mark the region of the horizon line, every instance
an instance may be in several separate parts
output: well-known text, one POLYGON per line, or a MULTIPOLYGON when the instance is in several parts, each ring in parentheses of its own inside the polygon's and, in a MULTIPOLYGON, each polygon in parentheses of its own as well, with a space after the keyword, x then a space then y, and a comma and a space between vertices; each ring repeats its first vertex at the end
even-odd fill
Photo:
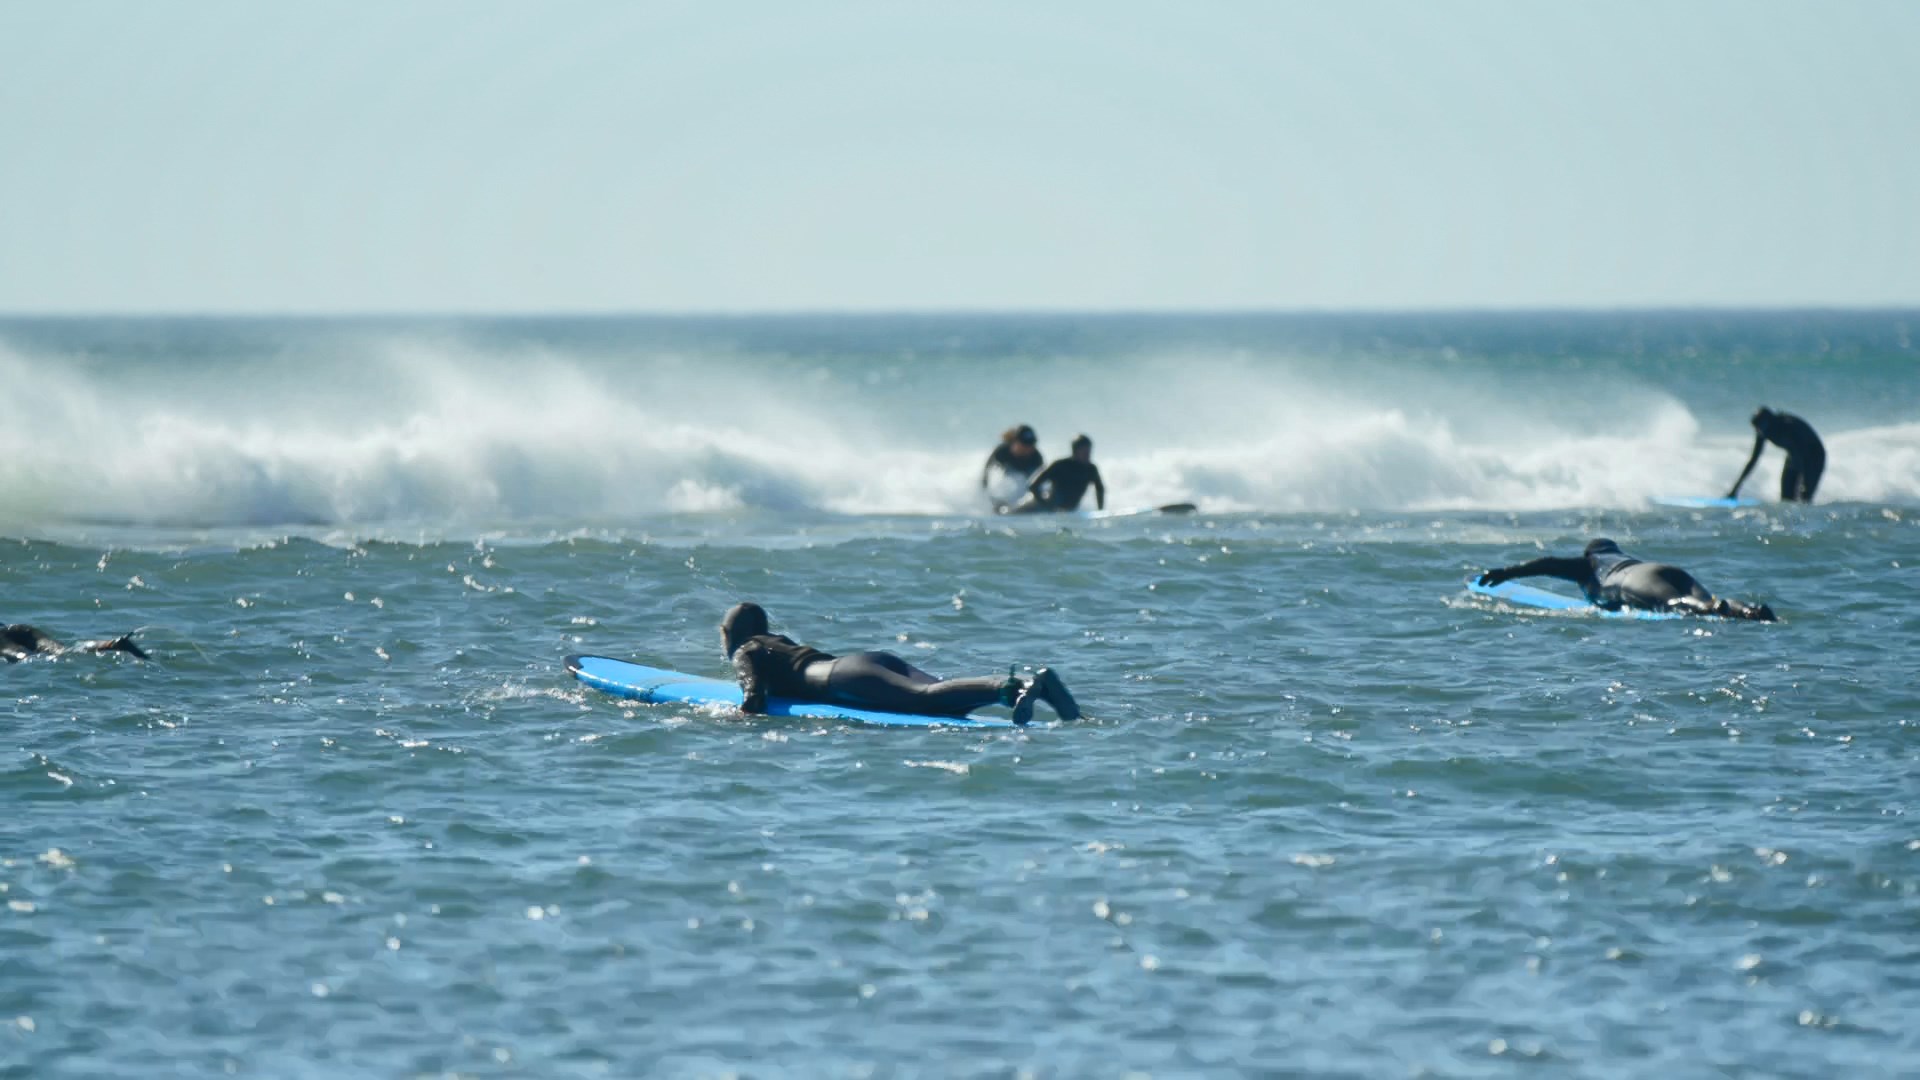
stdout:
POLYGON ((1561 305, 1357 307, 1031 308, 964 307, 838 308, 739 308, 631 309, 602 308, 508 309, 325 309, 303 310, 243 309, 136 309, 0 310, 0 321, 87 319, 269 319, 302 320, 459 319, 489 320, 604 319, 1011 318, 1243 317, 1291 317, 1296 318, 1560 315, 1565 316, 1647 315, 1920 314, 1920 304, 1806 304, 1748 305, 1692 304, 1658 305, 1561 305))

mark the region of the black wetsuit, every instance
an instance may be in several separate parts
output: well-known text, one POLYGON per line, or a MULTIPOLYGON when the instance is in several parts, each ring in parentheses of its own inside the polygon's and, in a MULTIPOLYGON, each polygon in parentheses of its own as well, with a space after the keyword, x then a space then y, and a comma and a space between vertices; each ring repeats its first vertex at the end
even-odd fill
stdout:
MULTIPOLYGON (((65 647, 36 627, 26 624, 8 624, 0 627, 0 658, 9 663, 18 662, 32 656, 57 654, 65 651, 65 647)), ((90 644, 89 650, 96 652, 123 651, 141 659, 149 658, 147 653, 132 641, 129 634, 109 641, 90 644)))
POLYGON ((796 642, 782 635, 765 634, 749 638, 733 652, 732 662, 744 696, 743 711, 763 714, 767 697, 774 696, 806 700, 813 696, 814 687, 808 676, 808 668, 817 661, 834 661, 834 656, 796 642))
POLYGON ((1577 584, 1590 602, 1604 610, 1618 610, 1624 607, 1660 611, 1680 610, 1697 614, 1716 614, 1770 621, 1775 616, 1766 605, 1750 606, 1737 601, 1718 600, 1684 569, 1665 564, 1645 562, 1626 555, 1610 540, 1601 539, 1591 542, 1581 557, 1543 557, 1526 563, 1487 572, 1480 580, 1490 585, 1520 577, 1551 576, 1577 584))
POLYGON ((1827 463, 1824 445, 1812 427, 1803 419, 1789 413, 1773 412, 1761 420, 1755 420, 1756 438, 1749 460, 1730 494, 1736 494, 1762 453, 1766 443, 1771 442, 1786 451, 1787 457, 1781 474, 1780 499, 1784 502, 1811 502, 1827 463))
POLYGON ((1071 511, 1078 508, 1089 485, 1095 489, 1098 507, 1104 508, 1104 485, 1097 466, 1071 457, 1057 460, 1040 472, 1028 485, 1033 498, 1018 508, 1020 512, 1071 511))
POLYGON ((1543 558, 1515 569, 1530 569, 1514 576, 1550 576, 1572 581, 1580 586, 1589 601, 1604 609, 1615 610, 1625 607, 1664 609, 1673 598, 1680 596, 1697 596, 1710 602, 1712 595, 1685 571, 1669 565, 1644 562, 1626 555, 1615 547, 1592 552, 1579 558, 1543 558))
POLYGON ((994 677, 940 679, 915 667, 891 653, 873 651, 834 656, 779 635, 766 634, 749 638, 734 652, 733 665, 743 692, 743 712, 764 714, 768 697, 781 697, 880 710, 960 717, 978 708, 1006 701, 1007 679, 994 677))
POLYGON ((980 485, 984 488, 988 485, 992 471, 997 468, 1006 474, 1018 478, 1023 483, 1042 467, 1044 460, 1043 456, 1036 448, 1030 456, 1023 458, 1014 455, 1011 443, 1003 442, 992 451, 983 468, 980 485))

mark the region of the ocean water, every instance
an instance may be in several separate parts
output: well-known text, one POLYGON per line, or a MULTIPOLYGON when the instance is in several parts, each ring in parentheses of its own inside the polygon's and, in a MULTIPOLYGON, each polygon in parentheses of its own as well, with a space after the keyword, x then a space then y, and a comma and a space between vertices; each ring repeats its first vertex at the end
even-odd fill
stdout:
MULTIPOLYGON (((0 321, 0 615, 75 641, 135 630, 155 661, 73 654, 0 669, 0 1077, 735 1076, 1887 1077, 1920 1074, 1920 587, 1920 382, 1910 312, 1612 315, 0 321), (719 676, 718 614, 743 597, 766 604, 778 630, 833 651, 888 647, 943 675, 1049 664, 1065 673, 1089 719, 1017 732, 905 731, 753 719, 611 700, 568 680, 562 657, 590 651, 719 676), (1778 625, 1629 621, 1510 610, 1464 593, 1470 572, 1578 547, 1598 534, 1782 613, 1778 625), (1116 507, 1194 500, 1194 516, 1009 520, 984 515, 977 474, 1001 427, 1032 422, 1049 457, 1088 432, 1116 507), (1711 513, 1651 508, 1647 495, 1724 492, 1751 447, 1746 416, 1762 402, 1805 416, 1831 454, 1818 504, 1711 513)), ((1746 490, 1772 496, 1781 454, 1770 448, 1746 490)))

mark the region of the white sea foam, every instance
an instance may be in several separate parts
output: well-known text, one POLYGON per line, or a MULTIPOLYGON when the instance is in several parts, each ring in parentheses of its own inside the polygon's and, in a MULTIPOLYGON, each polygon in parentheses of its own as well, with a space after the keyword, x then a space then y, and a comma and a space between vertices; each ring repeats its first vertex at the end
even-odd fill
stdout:
MULTIPOLYGON (((978 469, 1000 426, 1015 420, 1035 423, 1051 456, 1077 431, 1092 432, 1112 506, 1192 500, 1216 511, 1634 507, 1654 493, 1719 493, 1729 485, 1751 444, 1742 413, 1703 421, 1664 388, 1593 375, 1512 384, 1479 366, 1463 374, 1438 361, 1377 362, 1359 370, 1320 360, 1221 354, 1046 358, 982 373, 966 359, 812 361, 725 351, 627 357, 500 349, 400 332, 359 338, 349 354, 126 368, 0 346, 0 421, 11 434, 0 464, 0 525, 97 522, 150 525, 338 527, 389 522, 611 524, 655 514, 747 509, 900 514, 979 512, 978 469)), ((1920 422, 1835 427, 1823 420, 1831 461, 1821 498, 1904 504, 1920 501, 1920 422)), ((1780 453, 1772 449, 1746 490, 1766 496, 1776 482, 1780 453)))

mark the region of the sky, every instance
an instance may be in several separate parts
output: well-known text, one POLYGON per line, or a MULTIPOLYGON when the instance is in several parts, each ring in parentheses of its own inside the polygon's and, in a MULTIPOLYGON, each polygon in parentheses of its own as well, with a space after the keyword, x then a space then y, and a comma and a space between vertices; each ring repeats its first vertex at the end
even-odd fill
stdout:
POLYGON ((1920 306, 1920 3, 1899 0, 1565 3, 1554 0, 1058 2, 565 2, 0 0, 0 313, 453 313, 1535 309, 1539 308, 1920 306))

